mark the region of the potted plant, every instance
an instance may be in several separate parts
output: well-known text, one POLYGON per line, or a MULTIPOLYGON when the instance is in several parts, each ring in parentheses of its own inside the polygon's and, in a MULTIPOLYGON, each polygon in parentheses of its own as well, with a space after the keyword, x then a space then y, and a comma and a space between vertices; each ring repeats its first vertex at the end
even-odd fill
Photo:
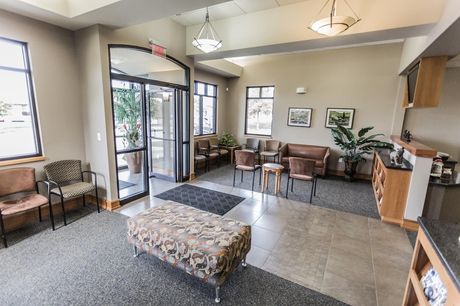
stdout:
MULTIPOLYGON (((142 118, 141 109, 141 105, 139 102, 139 92, 132 89, 122 89, 118 88, 114 90, 114 98, 115 102, 114 104, 115 120, 123 134, 122 136, 122 140, 126 150, 131 150, 139 147, 142 135, 140 119, 142 118)), ((142 151, 126 153, 123 158, 127 161, 128 167, 131 173, 140 173, 142 169, 143 157, 142 151)))
POLYGON ((368 136, 365 135, 375 127, 367 127, 360 129, 357 135, 356 135, 350 130, 342 126, 337 120, 336 123, 337 127, 331 129, 332 136, 336 145, 337 145, 342 149, 344 153, 341 157, 345 165, 345 173, 346 177, 349 181, 353 181, 358 163, 365 160, 364 155, 371 154, 376 149, 393 149, 393 144, 376 139, 377 137, 384 136, 384 134, 375 134, 368 136))
POLYGON ((233 135, 232 134, 228 132, 224 132, 221 137, 219 141, 220 144, 227 147, 232 147, 237 145, 237 143, 233 135))

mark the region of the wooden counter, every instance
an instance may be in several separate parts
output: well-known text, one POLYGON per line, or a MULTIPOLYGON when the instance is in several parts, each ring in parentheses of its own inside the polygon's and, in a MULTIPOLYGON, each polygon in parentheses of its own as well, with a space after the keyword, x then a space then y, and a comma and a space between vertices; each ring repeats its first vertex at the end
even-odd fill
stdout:
POLYGON ((401 140, 400 136, 395 135, 391 135, 391 140, 397 144, 401 146, 412 154, 416 156, 428 158, 432 158, 436 156, 438 151, 434 149, 423 144, 413 140, 409 143, 405 142, 406 141, 401 140))

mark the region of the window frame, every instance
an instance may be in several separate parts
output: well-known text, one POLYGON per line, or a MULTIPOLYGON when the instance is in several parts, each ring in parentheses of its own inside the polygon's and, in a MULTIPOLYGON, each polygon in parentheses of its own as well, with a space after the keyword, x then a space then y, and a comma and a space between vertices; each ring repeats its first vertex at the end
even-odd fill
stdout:
MULTIPOLYGON (((199 98, 199 112, 200 116, 199 121, 199 134, 195 134, 195 120, 198 119, 194 117, 194 124, 193 128, 194 134, 193 132, 194 137, 208 136, 217 135, 217 118, 218 96, 218 85, 196 80, 194 82, 194 99, 197 95, 199 98), (213 98, 213 129, 214 129, 213 133, 203 133, 203 103, 204 97, 213 98), (205 90, 204 94, 198 94, 198 83, 205 85, 205 90), (213 86, 215 95, 208 95, 208 86, 213 86)), ((194 112, 195 110, 195 98, 194 100, 194 112)))
POLYGON ((273 114, 275 98, 275 85, 260 85, 256 86, 247 86, 246 89, 246 95, 245 116, 245 124, 244 135, 249 136, 271 137, 272 137, 273 121, 273 114), (248 105, 250 98, 251 100, 258 99, 271 99, 272 101, 272 121, 270 127, 270 134, 266 134, 248 133, 247 129, 248 127, 248 105), (271 97, 262 97, 262 88, 266 88, 264 87, 273 87, 273 96, 271 97), (259 97, 249 97, 249 90, 253 88, 259 88, 259 97))
POLYGON ((9 157, 0 157, 0 164, 14 164, 14 160, 19 163, 23 160, 29 161, 41 160, 40 157, 43 157, 43 151, 40 131, 35 94, 34 86, 33 82, 28 43, 0 36, 0 41, 4 41, 20 45, 22 50, 22 55, 24 63, 24 69, 20 68, 8 67, 4 66, 0 66, 0 70, 4 70, 8 71, 25 73, 29 100, 30 112, 35 143, 36 153, 32 154, 26 154, 16 155, 9 157))

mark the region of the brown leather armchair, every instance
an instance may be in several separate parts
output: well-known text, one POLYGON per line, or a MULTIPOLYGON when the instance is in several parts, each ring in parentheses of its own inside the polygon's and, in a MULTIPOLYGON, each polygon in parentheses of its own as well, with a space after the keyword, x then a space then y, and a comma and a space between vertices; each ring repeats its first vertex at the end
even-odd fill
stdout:
POLYGON ((282 165, 287 169, 289 168, 289 157, 299 157, 307 159, 315 160, 315 167, 314 171, 316 175, 325 176, 327 172, 328 161, 330 154, 330 148, 328 147, 311 145, 297 144, 291 144, 289 143, 282 146, 280 150, 280 160, 282 165))
POLYGON ((34 168, 26 167, 0 170, 0 198, 4 198, 0 200, 0 220, 1 236, 5 248, 8 247, 3 217, 12 215, 35 209, 38 209, 39 221, 42 221, 41 207, 48 204, 51 223, 53 224, 53 217, 51 203, 48 198, 39 193, 38 184, 41 183, 47 186, 48 194, 50 190, 50 186, 48 182, 44 181, 36 181, 34 168))

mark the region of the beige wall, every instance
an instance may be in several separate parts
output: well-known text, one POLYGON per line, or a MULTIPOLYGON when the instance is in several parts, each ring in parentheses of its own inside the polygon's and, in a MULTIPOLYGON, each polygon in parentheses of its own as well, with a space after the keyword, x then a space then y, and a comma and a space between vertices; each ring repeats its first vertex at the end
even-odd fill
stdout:
POLYGON ((79 159, 85 161, 85 150, 82 119, 82 110, 80 102, 80 86, 77 72, 78 67, 75 55, 75 49, 73 32, 41 22, 0 10, 0 36, 22 41, 28 43, 34 83, 44 155, 47 157, 46 161, 28 164, 24 164, 20 166, 31 166, 41 170, 43 164, 60 159, 79 159))
POLYGON ((449 153, 455 161, 460 161, 460 68, 447 68, 446 72, 440 101, 440 105, 436 108, 410 109, 406 112, 406 117, 404 127, 412 132, 415 138, 423 143, 432 147, 439 151, 449 153))
MULTIPOLYGON (((252 85, 275 85, 275 95, 272 137, 283 142, 300 143, 330 146, 333 150, 330 168, 340 170, 342 165, 337 163, 339 152, 331 140, 330 130, 324 127, 327 107, 355 108, 354 130, 367 126, 375 126, 375 131, 389 136, 393 125, 393 116, 400 110, 394 106, 399 103, 399 81, 398 70, 401 52, 401 44, 388 44, 317 52, 257 57, 245 67, 241 78, 230 80, 226 113, 228 117, 227 126, 237 137, 240 142, 244 142, 245 100, 245 87, 252 85), (313 109, 311 128, 287 127, 288 107, 307 107, 313 109), (295 94, 295 89, 300 86, 308 88, 308 93, 304 95, 295 94)), ((369 173, 371 162, 361 166, 360 172, 369 173)))
MULTIPOLYGON (((195 70, 195 80, 213 84, 218 86, 217 111, 217 134, 219 135, 226 131, 227 127, 227 121, 226 106, 228 102, 227 99, 227 93, 226 89, 228 86, 228 82, 227 78, 213 74, 212 73, 196 69, 195 70)), ((193 116, 193 111, 191 115, 193 116)), ((191 102, 193 103, 193 99, 191 102)))

